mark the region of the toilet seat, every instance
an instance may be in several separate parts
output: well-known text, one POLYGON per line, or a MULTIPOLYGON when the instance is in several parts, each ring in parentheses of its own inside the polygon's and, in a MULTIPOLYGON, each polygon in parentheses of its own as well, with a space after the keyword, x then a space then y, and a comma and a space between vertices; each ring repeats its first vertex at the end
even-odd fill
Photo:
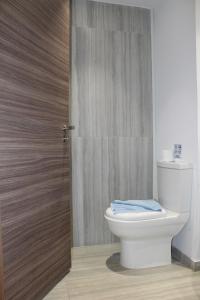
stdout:
POLYGON ((161 211, 156 211, 138 212, 134 212, 132 211, 128 213, 114 214, 112 211, 111 207, 109 207, 106 211, 105 216, 107 216, 107 217, 115 220, 128 221, 133 221, 148 220, 160 218, 166 217, 168 213, 167 212, 163 207, 161 211))

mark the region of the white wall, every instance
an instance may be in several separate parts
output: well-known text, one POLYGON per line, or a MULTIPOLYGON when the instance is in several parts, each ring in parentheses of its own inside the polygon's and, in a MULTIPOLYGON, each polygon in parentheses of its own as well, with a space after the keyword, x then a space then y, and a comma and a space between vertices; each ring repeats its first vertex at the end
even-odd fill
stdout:
POLYGON ((195 259, 195 260, 199 261, 200 259, 200 1, 196 0, 196 45, 197 65, 197 93, 198 101, 197 99, 198 109, 198 162, 197 181, 198 185, 197 186, 197 196, 195 206, 194 227, 194 232, 193 245, 194 243, 193 250, 193 255, 195 259))
POLYGON ((197 121, 197 97, 196 74, 196 47, 195 24, 195 1, 191 0, 171 0, 163 1, 161 0, 159 5, 154 9, 154 37, 153 41, 154 55, 154 87, 156 115, 156 157, 160 160, 162 149, 169 148, 175 143, 179 143, 183 145, 183 151, 184 159, 194 163, 194 169, 193 190, 191 208, 191 217, 188 224, 174 241, 174 245, 184 253, 195 261, 200 259, 200 256, 195 249, 196 230, 195 228, 197 205, 200 206, 200 200, 197 204, 197 177, 198 169, 197 160, 198 156, 197 121))

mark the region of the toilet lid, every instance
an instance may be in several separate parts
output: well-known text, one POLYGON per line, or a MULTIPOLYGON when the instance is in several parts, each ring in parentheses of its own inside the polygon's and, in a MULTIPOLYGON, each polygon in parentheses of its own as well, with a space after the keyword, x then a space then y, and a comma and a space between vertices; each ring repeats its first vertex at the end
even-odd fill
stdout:
POLYGON ((111 207, 109 207, 106 211, 105 215, 110 218, 127 221, 131 221, 146 220, 160 218, 166 216, 167 214, 166 210, 163 207, 161 211, 157 211, 139 212, 132 212, 117 214, 113 214, 111 207))

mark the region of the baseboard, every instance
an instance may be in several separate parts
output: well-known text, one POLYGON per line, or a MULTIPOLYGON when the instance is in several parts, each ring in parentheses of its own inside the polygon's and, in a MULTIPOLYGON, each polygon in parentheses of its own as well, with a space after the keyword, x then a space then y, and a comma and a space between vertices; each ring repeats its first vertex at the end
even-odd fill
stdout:
POLYGON ((177 248, 172 246, 172 258, 178 261, 183 265, 190 268, 194 271, 197 272, 195 271, 200 271, 200 261, 195 262, 190 258, 184 254, 178 249, 177 248))

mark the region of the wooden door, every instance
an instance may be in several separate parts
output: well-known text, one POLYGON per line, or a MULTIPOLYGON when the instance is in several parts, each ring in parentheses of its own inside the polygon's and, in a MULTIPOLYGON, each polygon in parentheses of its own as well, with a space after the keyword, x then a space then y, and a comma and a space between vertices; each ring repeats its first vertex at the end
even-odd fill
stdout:
POLYGON ((1 299, 10 300, 33 300, 42 299, 45 295, 69 270, 71 265, 70 222, 71 177, 70 172, 70 142, 63 143, 63 126, 69 122, 69 71, 70 23, 70 0, 0 0, 0 180, 1 256, 0 260, 1 272, 1 299))

